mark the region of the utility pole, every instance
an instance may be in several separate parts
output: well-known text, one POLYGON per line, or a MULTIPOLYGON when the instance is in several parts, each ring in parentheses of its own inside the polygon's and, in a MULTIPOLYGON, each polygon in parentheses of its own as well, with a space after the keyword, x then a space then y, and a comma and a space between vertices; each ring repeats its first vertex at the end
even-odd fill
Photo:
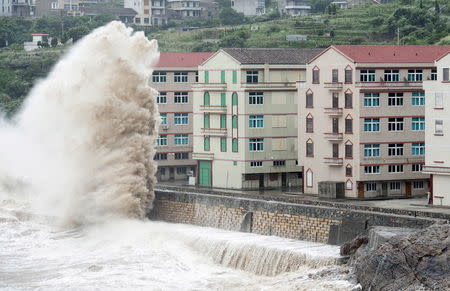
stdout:
POLYGON ((398 27, 397 30, 397 45, 400 45, 400 31, 398 27))

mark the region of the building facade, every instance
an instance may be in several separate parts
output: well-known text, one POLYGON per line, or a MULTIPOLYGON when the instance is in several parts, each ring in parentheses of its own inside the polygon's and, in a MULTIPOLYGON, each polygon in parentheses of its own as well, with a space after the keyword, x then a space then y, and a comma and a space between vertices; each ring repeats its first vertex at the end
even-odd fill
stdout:
POLYGON ((12 1, 14 0, 1 0, 0 7, 0 16, 11 16, 12 14, 12 1))
POLYGON ((425 158, 425 96, 422 84, 423 80, 436 78, 436 69, 434 60, 449 48, 434 46, 332 46, 308 63, 306 82, 299 82, 299 161, 304 167, 304 193, 318 194, 320 182, 331 182, 344 183, 345 196, 362 198, 384 196, 399 196, 426 193, 428 189, 429 175, 421 173, 425 158))
POLYGON ((305 79, 305 63, 321 50, 313 49, 221 49, 199 67, 199 84, 194 85, 194 150, 193 157, 198 163, 197 185, 236 189, 253 189, 277 187, 301 187, 301 168, 297 162, 297 106, 296 81, 305 79))
POLYGON ((166 4, 166 0, 124 0, 124 8, 130 8, 136 11, 138 13, 134 18, 134 25, 141 26, 163 25, 167 24, 166 4))
POLYGON ((425 96, 429 97, 425 100, 426 108, 425 114, 426 120, 425 138, 427 149, 425 156, 425 165, 423 171, 431 175, 431 182, 432 184, 431 191, 435 205, 443 205, 450 206, 450 111, 450 79, 449 75, 450 65, 450 52, 436 61, 437 73, 436 80, 424 81, 425 96))
POLYGON ((293 16, 302 16, 309 15, 311 10, 310 1, 308 0, 279 0, 278 3, 280 10, 281 13, 284 13, 293 16))
POLYGON ((265 14, 265 10, 266 8, 265 4, 265 0, 231 0, 231 8, 232 8, 238 12, 242 13, 246 16, 250 16, 261 15, 265 14))
POLYGON ((161 122, 157 141, 155 159, 158 164, 157 179, 161 181, 186 179, 188 174, 195 175, 196 171, 196 162, 192 159, 193 139, 192 135, 193 131, 193 98, 192 87, 197 81, 197 67, 205 60, 213 54, 211 53, 175 53, 161 52, 159 63, 155 67, 150 83, 151 86, 160 92, 156 99, 161 117, 161 122))

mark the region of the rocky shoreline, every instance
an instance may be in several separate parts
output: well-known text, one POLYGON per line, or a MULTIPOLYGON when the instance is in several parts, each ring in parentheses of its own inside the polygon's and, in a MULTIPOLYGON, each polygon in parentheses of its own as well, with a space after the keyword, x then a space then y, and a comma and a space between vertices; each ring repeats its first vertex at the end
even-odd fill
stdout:
POLYGON ((382 227, 375 227, 351 241, 341 246, 341 255, 350 256, 348 264, 354 268, 357 279, 364 290, 377 291, 375 290, 391 291, 450 290, 450 224, 438 224, 419 230, 382 227))

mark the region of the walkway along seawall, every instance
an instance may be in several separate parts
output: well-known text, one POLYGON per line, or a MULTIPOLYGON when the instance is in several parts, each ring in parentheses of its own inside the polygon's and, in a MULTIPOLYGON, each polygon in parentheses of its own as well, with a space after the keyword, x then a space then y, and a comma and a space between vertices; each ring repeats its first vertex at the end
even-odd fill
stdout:
POLYGON ((272 235, 301 240, 339 245, 355 237, 360 233, 372 226, 384 226, 422 228, 438 223, 444 222, 446 217, 439 218, 417 217, 405 215, 331 207, 330 202, 326 202, 326 206, 301 204, 276 201, 270 201, 239 197, 230 197, 214 194, 197 193, 177 191, 178 190, 155 190, 156 197, 153 210, 149 213, 150 219, 161 220, 174 223, 181 223, 212 227, 236 231, 250 232, 265 235, 272 235))

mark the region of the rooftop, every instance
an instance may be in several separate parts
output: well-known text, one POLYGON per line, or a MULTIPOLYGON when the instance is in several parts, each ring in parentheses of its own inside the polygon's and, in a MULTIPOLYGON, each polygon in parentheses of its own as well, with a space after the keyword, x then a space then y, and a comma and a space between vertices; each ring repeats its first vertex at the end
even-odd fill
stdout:
POLYGON ((200 65, 210 57, 214 53, 206 52, 161 52, 159 62, 154 67, 196 67, 200 65))
POLYGON ((355 62, 366 63, 432 63, 444 55, 450 52, 450 46, 414 45, 401 45, 403 46, 395 45, 337 45, 333 47, 351 59, 355 62))
POLYGON ((323 49, 303 49, 281 48, 226 48, 221 49, 242 64, 293 64, 291 65, 305 64, 311 60, 314 57, 323 51, 323 49))

